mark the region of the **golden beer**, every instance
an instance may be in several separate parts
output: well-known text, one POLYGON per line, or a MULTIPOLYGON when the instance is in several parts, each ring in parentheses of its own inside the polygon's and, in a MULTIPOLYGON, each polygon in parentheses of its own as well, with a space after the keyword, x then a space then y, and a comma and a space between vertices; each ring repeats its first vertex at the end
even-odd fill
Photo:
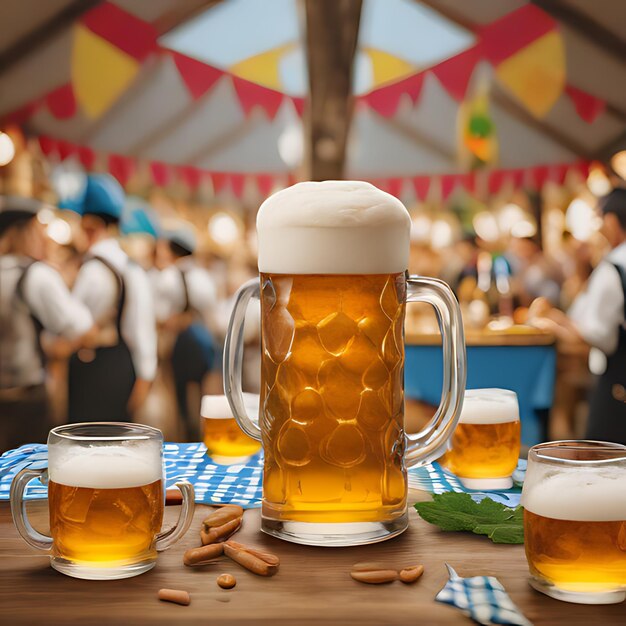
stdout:
POLYGON ((626 499, 623 494, 626 481, 626 447, 602 442, 556 442, 534 446, 529 452, 528 465, 522 495, 524 510, 524 528, 525 550, 531 576, 530 584, 535 588, 555 598, 572 602, 593 603, 614 603, 626 600, 626 499))
MULTIPOLYGON (((501 389, 477 389, 466 391, 461 417, 449 444, 449 449, 440 462, 464 482, 464 479, 475 479, 468 486, 481 489, 481 480, 508 478, 516 468, 520 450, 520 429, 519 412, 516 394, 512 391, 501 389)), ((490 488, 486 483, 484 488, 490 488)))
POLYGON ((404 352, 403 325, 406 294, 405 275, 400 273, 381 275, 261 275, 262 337, 262 428, 265 454, 264 489, 264 513, 276 519, 312 522, 363 522, 389 519, 404 512, 406 504, 406 479, 404 466, 403 373, 404 352))
MULTIPOLYGON (((207 454, 212 457, 243 457, 252 455, 259 451, 261 444, 244 433, 238 425, 232 414, 230 407, 225 396, 217 395, 207 395, 202 398, 201 414, 203 421, 203 441, 207 449, 207 454)), ((258 411, 258 397, 251 394, 243 394, 246 405, 253 411, 258 411)))
POLYGON ((563 589, 582 592, 592 592, 613 587, 626 587, 626 520, 600 521, 584 521, 555 519, 542 516, 526 510, 524 514, 524 526, 526 554, 531 574, 563 589))
POLYGON ((145 557, 156 556, 154 541, 161 527, 164 507, 162 481, 159 479, 147 485, 124 488, 105 489, 80 487, 74 487, 49 481, 50 526, 52 535, 55 539, 54 548, 56 555, 79 564, 88 564, 134 561, 145 557))

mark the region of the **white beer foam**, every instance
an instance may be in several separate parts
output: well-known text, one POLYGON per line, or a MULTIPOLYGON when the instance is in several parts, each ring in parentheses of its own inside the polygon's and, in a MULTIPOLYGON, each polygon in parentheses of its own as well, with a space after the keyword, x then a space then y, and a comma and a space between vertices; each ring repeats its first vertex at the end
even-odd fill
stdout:
POLYGON ((56 483, 74 487, 80 487, 98 489, 112 489, 127 488, 147 485, 161 479, 163 474, 162 463, 158 448, 155 452, 155 444, 150 442, 129 446, 122 445, 79 447, 50 446, 49 455, 49 478, 56 483))
POLYGON ((475 389, 466 391, 459 423, 474 424, 497 424, 515 421, 519 421, 519 409, 516 394, 508 389, 475 389))
POLYGON ((521 502, 525 509, 541 516, 555 519, 575 521, 626 521, 626 499, 624 495, 624 485, 626 481, 626 470, 617 468, 585 468, 557 469, 553 466, 545 469, 537 467, 535 471, 526 475, 521 502))
MULTIPOLYGON (((231 419, 234 417, 226 396, 222 395, 206 395, 202 397, 201 408, 201 416, 206 419, 231 419)), ((259 408, 259 396, 255 394, 245 392, 242 394, 245 407, 249 415, 257 417, 259 408)))
POLYGON ((358 181, 301 182, 270 196, 260 207, 257 218, 259 257, 258 263, 260 272, 291 274, 380 274, 404 272, 408 268, 411 220, 408 211, 398 199, 366 182, 358 181))

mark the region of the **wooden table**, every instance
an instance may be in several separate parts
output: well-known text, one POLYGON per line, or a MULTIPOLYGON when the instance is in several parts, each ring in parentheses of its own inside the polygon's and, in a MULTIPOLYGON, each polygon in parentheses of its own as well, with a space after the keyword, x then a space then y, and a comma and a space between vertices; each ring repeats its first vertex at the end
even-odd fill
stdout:
MULTIPOLYGON (((216 564, 195 569, 182 566, 182 554, 188 548, 199 544, 198 529, 208 508, 198 505, 193 526, 181 542, 160 556, 156 569, 135 578, 109 582, 78 580, 61 575, 49 567, 48 558, 39 556, 23 542, 12 525, 8 503, 2 502, 0 506, 0 624, 46 624, 163 624, 172 625, 192 623, 240 625, 251 624, 293 625, 302 626, 354 625, 467 624, 473 623, 454 608, 433 601, 446 579, 445 562, 449 562, 462 576, 494 574, 504 585, 514 601, 536 625, 614 625, 626 623, 626 605, 590 606, 563 603, 533 591, 527 584, 527 570, 523 546, 494 545, 485 538, 463 533, 444 533, 423 521, 412 508, 410 528, 399 538, 375 545, 340 549, 305 547, 284 542, 259 533, 259 510, 246 512, 242 529, 235 538, 243 543, 265 547, 281 557, 281 566, 277 576, 268 579, 254 576, 226 558, 216 564), (397 582, 389 585, 373 586, 354 582, 348 574, 353 564, 363 560, 385 562, 396 567, 418 563, 425 564, 425 574, 416 584, 408 586, 397 582), (187 589, 193 600, 188 607, 159 602, 155 596, 161 587, 187 589), (232 590, 221 590, 215 583, 216 575, 227 572, 236 575, 238 585, 232 590)), ((46 503, 29 503, 33 524, 40 529, 46 529, 46 503)), ((166 523, 175 520, 178 507, 166 507, 166 523)), ((422 492, 410 492, 409 502, 430 498, 422 492)))

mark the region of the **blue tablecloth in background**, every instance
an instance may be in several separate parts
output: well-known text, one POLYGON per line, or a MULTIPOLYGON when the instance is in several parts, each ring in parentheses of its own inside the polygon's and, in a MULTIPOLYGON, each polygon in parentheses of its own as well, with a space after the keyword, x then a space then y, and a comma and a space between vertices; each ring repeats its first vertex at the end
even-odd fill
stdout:
MULTIPOLYGON (((554 346, 467 346, 467 389, 495 387, 509 389, 517 393, 520 407, 522 444, 530 446, 545 440, 545 426, 538 411, 549 409, 552 404, 556 371, 556 351, 554 346)), ((438 405, 440 401, 443 373, 441 345, 414 345, 406 344, 405 391, 407 397, 438 405)))

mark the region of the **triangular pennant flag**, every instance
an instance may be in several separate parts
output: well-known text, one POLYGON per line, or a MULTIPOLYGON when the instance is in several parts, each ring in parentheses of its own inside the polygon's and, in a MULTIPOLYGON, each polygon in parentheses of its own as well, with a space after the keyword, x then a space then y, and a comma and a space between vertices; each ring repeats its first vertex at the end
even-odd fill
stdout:
POLYGON ((252 109, 256 106, 262 107, 265 111, 270 120, 273 120, 283 100, 283 94, 249 81, 233 76, 232 81, 240 103, 246 116, 250 115, 252 109))
POLYGON ((296 97, 292 97, 291 99, 293 103, 295 109, 298 115, 301 117, 303 116, 305 105, 305 100, 304 98, 296 97))
POLYGON ((270 174, 258 174, 256 177, 257 185, 260 195, 265 198, 269 196, 273 187, 274 183, 274 176, 270 174))
POLYGON ((230 73, 244 79, 270 88, 274 90, 281 90, 283 86, 280 76, 280 62, 286 53, 290 51, 295 47, 295 43, 290 43, 265 51, 245 59, 235 64, 229 68, 230 73))
POLYGON ((218 79, 224 75, 224 72, 214 67, 187 56, 171 51, 170 53, 183 80, 194 100, 198 99, 211 89, 218 79))
POLYGON ((417 176, 412 179, 416 197, 420 200, 425 200, 428 194, 429 189, 431 181, 429 176, 417 176))
POLYGON ((94 151, 88 147, 82 146, 77 149, 78 156, 81 163, 87 171, 91 170, 95 162, 96 155, 94 151))
POLYGON ((170 178, 170 172, 169 167, 167 164, 160 162, 151 162, 149 166, 151 177, 155 184, 161 187, 165 187, 168 183, 170 178))
POLYGON ((490 194, 495 194, 499 192, 502 186, 505 177, 505 173, 501 170, 495 170, 490 172, 488 182, 488 190, 490 194))
POLYGON ((549 166, 540 166, 532 168, 532 180, 537 190, 541 190, 544 184, 548 179, 550 172, 549 166))
POLYGON ((187 186, 194 190, 199 186, 201 179, 201 172, 196 168, 192 166, 184 166, 178 168, 178 172, 180 177, 187 186))
POLYGON ((386 189, 389 193, 397 198, 400 198, 402 192, 403 182, 402 178, 395 177, 387 179, 387 184, 386 189))
POLYGON ((245 182, 245 176, 242 174, 237 174, 233 173, 229 175, 230 180, 231 188, 234 194, 238 198, 242 198, 245 182))
POLYGON ((480 51, 478 45, 450 58, 430 69, 451 97, 457 101, 461 101, 465 96, 469 82, 472 76, 474 68, 480 58, 480 51))
POLYGON ((122 186, 126 185, 130 179, 133 173, 135 165, 133 158, 115 154, 110 154, 108 161, 108 167, 110 174, 118 180, 122 186))
POLYGON ((590 124, 594 122, 606 109, 606 102, 603 100, 568 84, 565 89, 571 100, 579 116, 585 121, 590 124))
POLYGON ((58 153, 61 161, 63 161, 71 155, 75 153, 77 149, 77 147, 69 142, 64 140, 59 140, 57 143, 58 149, 58 153))
POLYGON ((77 106, 71 82, 56 89, 48 94, 45 99, 46 104, 52 115, 58 119, 67 119, 73 116, 76 112, 77 106))
POLYGON ((57 142, 53 139, 49 137, 45 136, 39 136, 38 140, 40 148, 43 154, 48 157, 55 153, 58 153, 58 149, 57 142))
POLYGON ((421 72, 405 79, 373 91, 364 96, 363 99, 368 105, 384 117, 391 117, 395 114, 399 104, 400 99, 403 94, 408 94, 415 106, 421 94, 425 74, 421 72))
POLYGON ((374 88, 390 82, 396 81, 409 75, 415 73, 416 69, 412 64, 394 55, 382 50, 374 48, 365 48, 361 50, 367 54, 371 62, 374 88))
POLYGON ((444 175, 440 177, 441 183, 441 194, 444 201, 450 196, 460 181, 460 177, 456 175, 444 175))
POLYGON ((228 180, 228 174, 221 172, 214 172, 210 174, 212 182, 214 193, 216 194, 220 192, 224 189, 225 185, 228 180))

